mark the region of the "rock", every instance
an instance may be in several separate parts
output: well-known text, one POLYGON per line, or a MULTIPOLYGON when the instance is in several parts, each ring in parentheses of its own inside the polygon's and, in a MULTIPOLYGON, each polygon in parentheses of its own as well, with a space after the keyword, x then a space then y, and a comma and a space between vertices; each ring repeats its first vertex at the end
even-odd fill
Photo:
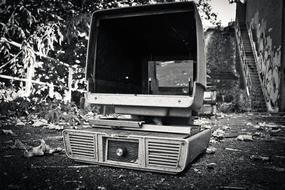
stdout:
POLYGON ((253 139, 252 135, 239 135, 237 138, 237 140, 244 141, 253 141, 253 139))

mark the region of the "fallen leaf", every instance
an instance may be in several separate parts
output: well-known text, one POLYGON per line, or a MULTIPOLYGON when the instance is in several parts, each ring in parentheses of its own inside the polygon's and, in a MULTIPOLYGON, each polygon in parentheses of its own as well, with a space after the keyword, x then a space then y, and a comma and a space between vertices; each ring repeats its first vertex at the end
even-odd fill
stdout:
POLYGON ((214 140, 216 139, 211 138, 210 141, 211 144, 215 144, 219 141, 214 140))
POLYGON ((215 163, 208 163, 207 166, 208 169, 215 169, 213 168, 217 166, 217 164, 215 163))
POLYGON ((258 130, 261 130, 263 128, 259 125, 254 125, 253 127, 258 130))
POLYGON ((246 126, 254 126, 251 122, 247 122, 249 123, 246 123, 246 126))
POLYGON ((24 124, 21 120, 17 119, 16 126, 25 126, 25 122, 24 124))
POLYGON ((211 120, 209 119, 204 118, 200 118, 196 120, 194 120, 194 125, 204 125, 212 123, 211 122, 211 120))
POLYGON ((231 148, 225 148, 225 150, 227 150, 237 152, 242 152, 242 150, 231 148))
POLYGON ((210 125, 202 125, 201 128, 201 130, 207 129, 211 129, 213 127, 210 125))
POLYGON ((214 154, 215 153, 217 149, 215 147, 211 146, 207 148, 206 151, 207 154, 214 154))
POLYGON ((255 160, 268 161, 270 161, 270 157, 266 156, 255 155, 251 155, 250 158, 250 159, 255 160))
POLYGON ((5 144, 9 144, 15 142, 13 140, 9 140, 4 142, 5 144))
POLYGON ((201 174, 201 171, 199 169, 195 168, 194 167, 194 171, 199 174, 201 174))
POLYGON ((216 129, 218 130, 215 130, 212 134, 213 137, 220 138, 224 138, 225 134, 226 133, 222 130, 220 129, 216 129))
POLYGON ((16 155, 5 155, 2 157, 7 158, 14 157, 16 155))
POLYGON ((101 190, 105 190, 107 188, 103 186, 98 186, 97 189, 101 190))
POLYGON ((6 135, 18 136, 11 130, 8 130, 2 129, 2 132, 6 135))
POLYGON ((228 126, 223 126, 222 128, 223 130, 227 130, 231 128, 228 126))
POLYGON ((63 128, 63 126, 52 124, 54 123, 51 123, 49 124, 43 128, 51 129, 62 130, 63 128))
POLYGON ((225 190, 246 190, 249 189, 245 187, 233 186, 220 186, 219 190, 220 189, 225 190))
POLYGON ((44 119, 41 119, 34 121, 35 122, 31 125, 34 127, 40 127, 48 125, 48 121, 44 119))
POLYGON ((237 138, 237 140, 244 141, 253 141, 253 139, 252 135, 239 135, 237 138))
POLYGON ((269 132, 273 133, 277 133, 281 132, 281 129, 279 128, 275 129, 273 129, 269 132))

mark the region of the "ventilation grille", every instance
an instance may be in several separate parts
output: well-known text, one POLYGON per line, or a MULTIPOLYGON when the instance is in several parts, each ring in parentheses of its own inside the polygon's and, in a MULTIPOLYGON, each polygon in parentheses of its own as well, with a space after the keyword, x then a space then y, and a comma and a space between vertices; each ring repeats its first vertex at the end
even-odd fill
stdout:
POLYGON ((71 151, 73 157, 80 157, 91 158, 95 158, 95 143, 94 136, 83 134, 69 134, 69 139, 71 151))
POLYGON ((147 144, 148 150, 147 148, 148 154, 148 161, 147 159, 148 166, 155 167, 162 167, 160 166, 169 167, 176 167, 178 166, 179 158, 181 143, 177 142, 170 142, 154 141, 150 140, 152 141, 148 141, 148 146, 147 144))

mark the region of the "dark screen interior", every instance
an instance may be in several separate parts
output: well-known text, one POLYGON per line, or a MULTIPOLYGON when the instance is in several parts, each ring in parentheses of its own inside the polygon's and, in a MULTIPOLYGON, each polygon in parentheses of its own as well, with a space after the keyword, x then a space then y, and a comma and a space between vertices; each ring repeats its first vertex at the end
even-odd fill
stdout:
MULTIPOLYGON (((191 12, 174 13, 146 16, 137 16, 118 18, 100 19, 97 28, 97 45, 95 59, 95 87, 94 91, 98 93, 112 93, 135 94, 146 94, 151 93, 150 77, 152 76, 149 62, 154 62, 188 60, 192 60, 196 64, 196 31, 194 14, 191 12)), ((189 65, 189 69, 193 70, 193 65, 189 65)))

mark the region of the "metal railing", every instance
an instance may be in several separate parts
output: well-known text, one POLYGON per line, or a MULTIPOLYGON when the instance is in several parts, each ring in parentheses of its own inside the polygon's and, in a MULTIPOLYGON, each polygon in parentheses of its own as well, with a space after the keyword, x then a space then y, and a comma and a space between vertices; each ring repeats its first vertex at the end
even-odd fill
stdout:
POLYGON ((237 23, 236 21, 235 26, 235 32, 237 43, 238 48, 239 52, 240 62, 241 60, 241 65, 244 77, 244 82, 246 86, 247 92, 247 94, 249 97, 252 89, 252 83, 253 85, 251 78, 250 73, 249 69, 250 70, 248 63, 246 59, 246 53, 244 47, 241 31, 238 21, 237 23))
MULTIPOLYGON (((258 58, 257 51, 254 40, 253 41, 253 36, 252 32, 249 27, 246 28, 248 28, 247 32, 249 37, 249 39, 252 49, 254 57, 254 60, 256 64, 257 71, 259 80, 264 98, 266 103, 270 98, 266 92, 266 88, 263 81, 262 81, 260 73, 262 73, 261 69, 259 64, 257 64, 258 62, 258 58)), ((269 108, 267 104, 266 105, 267 110, 269 110, 269 108)))

